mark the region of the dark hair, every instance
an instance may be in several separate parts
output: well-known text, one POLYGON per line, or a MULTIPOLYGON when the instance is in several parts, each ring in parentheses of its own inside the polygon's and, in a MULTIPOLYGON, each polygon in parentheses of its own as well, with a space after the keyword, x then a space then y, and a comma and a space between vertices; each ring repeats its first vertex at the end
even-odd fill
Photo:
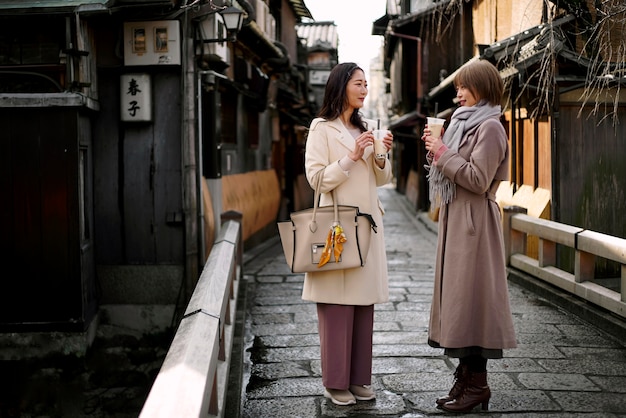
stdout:
POLYGON ((502 79, 496 67, 488 61, 483 60, 479 60, 466 65, 461 68, 455 77, 454 84, 457 88, 463 86, 469 90, 474 95, 477 100, 484 100, 493 106, 501 104, 504 88, 502 79))
MULTIPOLYGON (((323 102, 320 110, 317 115, 328 120, 333 120, 339 117, 347 105, 346 86, 356 70, 364 71, 358 65, 352 62, 337 64, 331 71, 326 84, 323 102)), ((367 130, 358 109, 355 109, 350 118, 350 122, 357 127, 363 132, 367 130)))

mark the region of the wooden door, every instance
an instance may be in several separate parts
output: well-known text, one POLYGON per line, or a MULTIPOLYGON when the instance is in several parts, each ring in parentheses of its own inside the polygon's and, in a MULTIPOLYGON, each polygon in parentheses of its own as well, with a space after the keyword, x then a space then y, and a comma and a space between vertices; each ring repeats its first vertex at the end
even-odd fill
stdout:
POLYGON ((69 330, 84 329, 95 309, 95 291, 93 270, 93 248, 90 235, 92 210, 87 198, 90 193, 90 153, 88 129, 82 131, 83 140, 79 141, 80 116, 75 108, 3 108, 0 114, 0 124, 3 128, 0 143, 3 202, 1 206, 0 235, 0 250, 5 272, 0 282, 0 327, 19 330, 34 329, 69 330))

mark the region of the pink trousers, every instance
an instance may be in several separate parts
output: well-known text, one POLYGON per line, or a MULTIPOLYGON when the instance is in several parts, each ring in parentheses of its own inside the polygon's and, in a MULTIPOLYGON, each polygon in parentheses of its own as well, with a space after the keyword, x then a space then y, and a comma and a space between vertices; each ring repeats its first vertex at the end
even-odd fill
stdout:
POLYGON ((318 303, 317 307, 321 352, 322 381, 325 388, 345 390, 351 385, 370 385, 371 383, 374 305, 362 306, 328 304, 318 303))

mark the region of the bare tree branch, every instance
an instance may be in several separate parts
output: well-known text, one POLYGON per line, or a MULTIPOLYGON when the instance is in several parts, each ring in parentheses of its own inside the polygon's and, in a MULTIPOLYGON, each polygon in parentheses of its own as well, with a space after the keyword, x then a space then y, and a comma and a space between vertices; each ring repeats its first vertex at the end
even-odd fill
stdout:
MULTIPOLYGON (((585 68, 585 81, 581 97, 580 117, 585 109, 592 107, 588 117, 601 114, 600 121, 611 118, 614 125, 618 123, 618 111, 623 87, 626 83, 626 0, 566 0, 560 2, 560 10, 549 0, 544 0, 544 6, 548 13, 546 26, 538 36, 529 42, 516 45, 509 56, 498 63, 501 70, 513 72, 521 71, 523 82, 519 95, 508 100, 520 101, 524 96, 534 97, 529 103, 531 108, 530 117, 536 117, 549 112, 554 103, 555 86, 559 69, 559 53, 566 50, 581 68, 585 68), (563 16, 564 12, 575 16, 575 23, 565 29, 552 25, 555 19, 563 16), (532 65, 524 62, 524 60, 532 61, 532 65)), ((436 42, 440 42, 451 28, 454 17, 462 12, 463 3, 470 0, 451 0, 434 16, 437 32, 436 42)))

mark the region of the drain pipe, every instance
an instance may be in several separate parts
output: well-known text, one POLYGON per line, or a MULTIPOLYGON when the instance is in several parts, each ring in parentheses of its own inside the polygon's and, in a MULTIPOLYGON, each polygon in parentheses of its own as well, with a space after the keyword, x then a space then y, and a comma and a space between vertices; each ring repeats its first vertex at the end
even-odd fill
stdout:
POLYGON ((195 87, 193 57, 194 40, 189 35, 189 15, 186 8, 182 21, 183 28, 182 32, 181 87, 181 169, 182 195, 182 204, 184 227, 185 268, 184 273, 184 301, 189 300, 199 277, 204 260, 199 253, 201 237, 199 233, 202 222, 199 202, 201 202, 201 174, 198 170, 198 162, 199 140, 195 130, 197 116, 194 110, 195 87))

